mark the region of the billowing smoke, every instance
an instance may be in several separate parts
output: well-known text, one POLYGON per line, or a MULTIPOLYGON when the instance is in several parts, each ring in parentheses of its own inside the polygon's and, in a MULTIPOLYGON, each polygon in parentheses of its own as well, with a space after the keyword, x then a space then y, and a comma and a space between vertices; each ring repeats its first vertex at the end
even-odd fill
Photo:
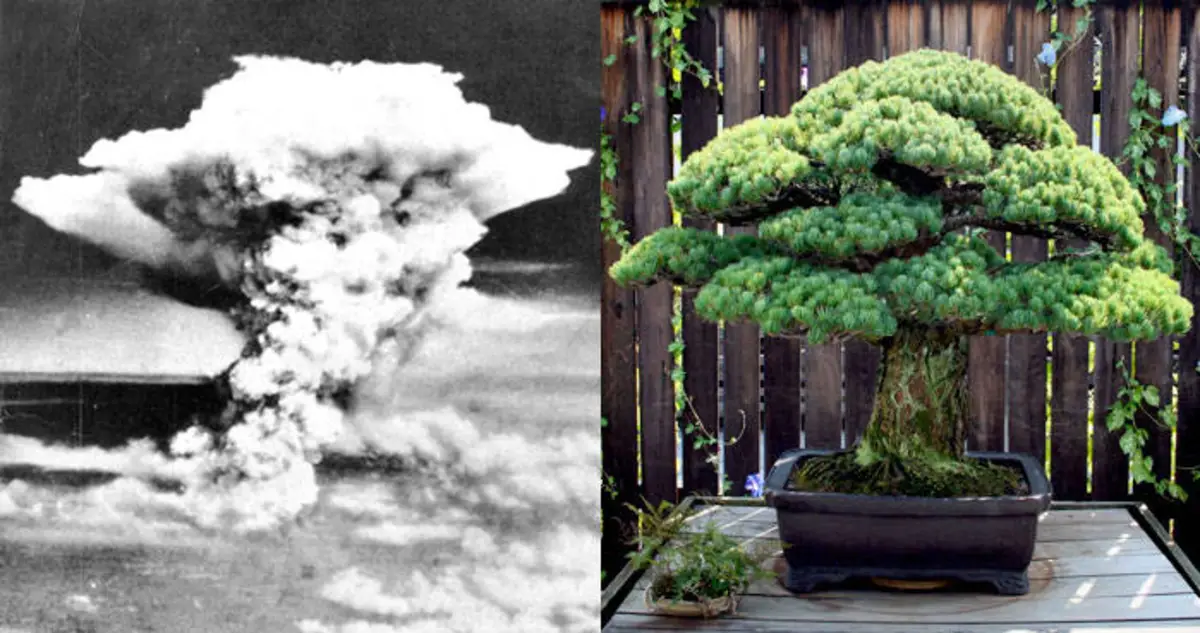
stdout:
MULTIPOLYGON (((493 121, 486 106, 467 102, 456 84, 462 77, 430 64, 317 64, 286 58, 238 57, 239 72, 207 90, 201 106, 182 128, 131 133, 95 143, 79 162, 92 173, 23 179, 12 200, 58 230, 95 243, 114 254, 159 269, 217 281, 246 295, 234 316, 249 340, 243 357, 222 376, 232 396, 224 416, 180 433, 170 444, 188 489, 184 505, 200 524, 265 528, 300 512, 317 497, 313 463, 344 435, 346 412, 358 386, 385 357, 390 363, 411 353, 434 305, 451 297, 472 272, 463 253, 484 235, 486 218, 565 190, 569 171, 587 164, 592 152, 536 141, 519 127, 493 121)), ((438 457, 439 446, 459 444, 470 426, 416 424, 431 433, 417 452, 438 457)))

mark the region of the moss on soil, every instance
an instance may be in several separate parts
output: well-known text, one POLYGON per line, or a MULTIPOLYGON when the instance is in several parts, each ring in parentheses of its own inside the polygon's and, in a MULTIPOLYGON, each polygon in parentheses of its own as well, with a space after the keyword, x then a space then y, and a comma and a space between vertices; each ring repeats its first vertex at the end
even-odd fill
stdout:
POLYGON ((884 457, 866 465, 860 464, 855 451, 810 458, 795 467, 789 487, 794 490, 884 496, 945 497, 988 497, 1029 494, 1029 488, 1021 471, 1013 467, 970 458, 957 460, 932 456, 928 459, 904 460, 884 457))

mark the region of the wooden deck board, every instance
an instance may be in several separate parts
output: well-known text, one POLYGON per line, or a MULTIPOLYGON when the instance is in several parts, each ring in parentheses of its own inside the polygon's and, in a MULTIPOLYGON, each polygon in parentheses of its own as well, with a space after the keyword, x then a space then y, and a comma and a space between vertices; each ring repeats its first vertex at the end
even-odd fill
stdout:
POLYGON ((1164 619, 1132 620, 1081 624, 1068 622, 1029 622, 994 624, 975 624, 968 628, 955 624, 896 624, 836 622, 815 622, 799 623, 795 621, 752 619, 737 616, 706 621, 678 619, 619 613, 604 629, 605 633, 630 633, 636 631, 711 631, 727 633, 1180 633, 1197 630, 1195 620, 1164 619))
MULTIPOLYGON (((656 630, 681 630, 780 633, 863 633, 867 631, 952 633, 1087 633, 1091 631, 1122 631, 1129 633, 1200 631, 1200 598, 1153 538, 1145 532, 1128 509, 1073 509, 1048 511, 1041 519, 1034 563, 1030 566, 1031 592, 1019 597, 963 592, 914 594, 836 587, 804 596, 792 595, 772 579, 756 583, 741 599, 738 615, 709 621, 668 618, 655 615, 644 605, 643 594, 648 579, 644 576, 635 585, 605 629, 605 633, 656 630)), ((777 536, 774 510, 761 506, 719 506, 706 507, 690 520, 692 530, 712 522, 742 541, 773 541, 777 536)))

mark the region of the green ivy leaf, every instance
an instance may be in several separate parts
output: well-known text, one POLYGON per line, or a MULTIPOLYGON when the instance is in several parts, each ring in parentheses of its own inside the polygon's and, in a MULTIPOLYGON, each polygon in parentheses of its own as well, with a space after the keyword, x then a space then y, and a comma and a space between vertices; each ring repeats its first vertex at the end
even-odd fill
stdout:
POLYGON ((1125 410, 1119 407, 1114 407, 1109 413, 1106 419, 1106 428, 1110 431, 1116 431, 1123 427, 1128 418, 1126 416, 1125 410))
POLYGON ((1119 438, 1119 446, 1125 455, 1133 455, 1140 449, 1141 445, 1138 441, 1137 435, 1129 430, 1128 430, 1119 438))

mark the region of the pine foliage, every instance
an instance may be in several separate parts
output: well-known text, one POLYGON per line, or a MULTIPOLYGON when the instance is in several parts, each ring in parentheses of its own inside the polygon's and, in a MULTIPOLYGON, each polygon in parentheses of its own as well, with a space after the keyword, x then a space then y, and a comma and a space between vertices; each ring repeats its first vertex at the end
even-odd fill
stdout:
POLYGON ((757 235, 726 235, 675 227, 663 228, 632 247, 610 270, 618 284, 641 285, 665 281, 700 289, 695 303, 699 315, 712 320, 750 320, 774 335, 806 334, 813 343, 855 336, 875 341, 893 335, 899 327, 926 327, 960 333, 1054 331, 1100 334, 1119 340, 1143 340, 1187 331, 1193 306, 1181 296, 1166 252, 1143 236, 1144 201, 1110 160, 1081 145, 1052 103, 1032 88, 994 66, 947 52, 921 50, 848 70, 809 92, 786 116, 755 119, 727 129, 685 162, 667 192, 676 211, 732 225, 757 224, 757 235), (1043 263, 1010 262, 979 235, 985 229, 1058 240, 1055 255, 1043 263), (1072 250, 1061 246, 1066 238, 1083 240, 1088 246, 1072 250))

